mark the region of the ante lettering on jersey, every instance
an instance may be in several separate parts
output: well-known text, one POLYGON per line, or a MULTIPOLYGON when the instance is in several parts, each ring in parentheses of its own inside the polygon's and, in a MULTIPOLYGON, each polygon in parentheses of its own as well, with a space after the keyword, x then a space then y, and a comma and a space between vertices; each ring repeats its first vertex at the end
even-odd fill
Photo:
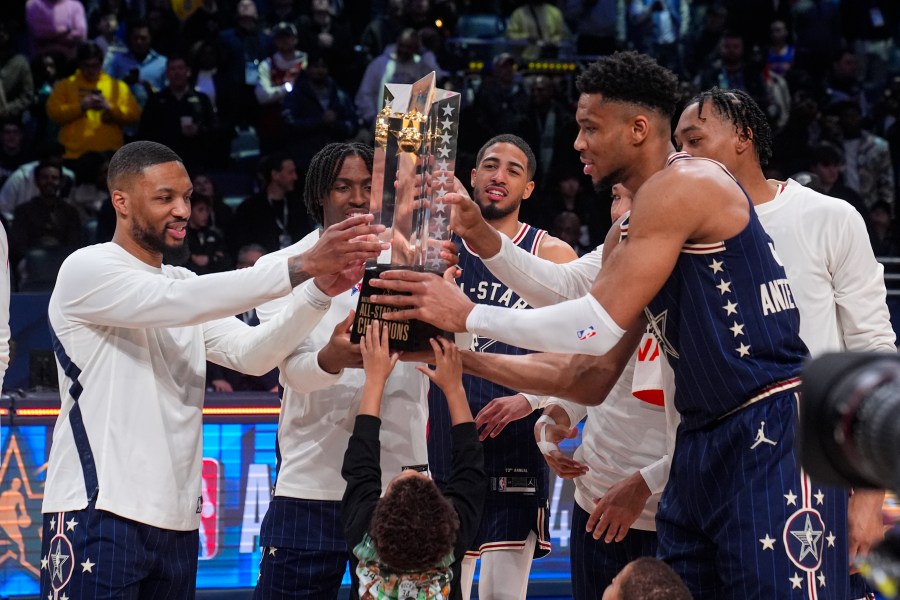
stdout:
POLYGON ((764 316, 777 313, 789 309, 794 309, 796 308, 788 280, 783 278, 771 281, 760 285, 760 298, 764 316))
POLYGON ((503 288, 503 284, 498 282, 481 281, 476 286, 466 289, 465 282, 460 282, 460 289, 469 296, 473 300, 494 302, 499 305, 519 309, 528 307, 528 303, 523 298, 518 298, 513 303, 513 291, 507 287, 498 297, 498 293, 503 288))

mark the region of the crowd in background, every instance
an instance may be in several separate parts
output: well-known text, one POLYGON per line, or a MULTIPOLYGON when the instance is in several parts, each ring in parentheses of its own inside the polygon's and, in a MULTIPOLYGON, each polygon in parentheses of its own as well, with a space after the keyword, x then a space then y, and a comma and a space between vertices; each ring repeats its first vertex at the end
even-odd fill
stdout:
POLYGON ((147 139, 167 144, 182 157, 195 183, 188 238, 192 255, 185 266, 199 273, 222 271, 297 241, 314 226, 300 198, 310 158, 327 143, 355 139, 369 142, 384 83, 410 83, 435 70, 441 87, 463 93, 456 172, 471 170, 478 147, 497 133, 515 133, 527 140, 538 157, 535 194, 523 204, 522 218, 571 243, 580 254, 601 243, 609 224, 609 192, 592 190, 572 145, 576 135, 574 77, 594 57, 627 48, 648 53, 681 76, 684 99, 713 86, 746 90, 766 111, 775 135, 774 156, 766 170, 773 179, 791 178, 853 204, 865 218, 877 257, 900 257, 893 219, 900 157, 900 5, 890 0, 559 0, 555 2, 500 0, 32 0, 0 7, 0 213, 8 230, 15 291, 51 290, 59 264, 76 247, 110 240, 116 223, 104 178, 110 154, 128 140, 147 139))

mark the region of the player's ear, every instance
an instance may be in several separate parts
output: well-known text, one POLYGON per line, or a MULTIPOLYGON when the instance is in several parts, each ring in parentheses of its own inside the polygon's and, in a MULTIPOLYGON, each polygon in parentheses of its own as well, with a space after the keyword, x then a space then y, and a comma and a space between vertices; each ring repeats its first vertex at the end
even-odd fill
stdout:
POLYGON ((535 185, 534 181, 529 181, 526 185, 523 194, 523 199, 526 199, 530 197, 533 192, 535 185))
POLYGON ((476 170, 474 167, 471 172, 470 183, 471 186, 474 190, 475 184, 476 170))
POLYGON ((754 145, 753 141, 754 132, 749 127, 744 131, 738 130, 735 148, 738 154, 742 154, 745 152, 754 150, 754 145))
POLYGON ((130 210, 127 193, 121 190, 112 190, 111 201, 115 210, 116 210, 117 215, 124 217, 130 215, 130 210))
POLYGON ((650 123, 647 116, 639 113, 632 118, 631 125, 631 136, 634 143, 639 144, 649 135, 650 129, 650 123))

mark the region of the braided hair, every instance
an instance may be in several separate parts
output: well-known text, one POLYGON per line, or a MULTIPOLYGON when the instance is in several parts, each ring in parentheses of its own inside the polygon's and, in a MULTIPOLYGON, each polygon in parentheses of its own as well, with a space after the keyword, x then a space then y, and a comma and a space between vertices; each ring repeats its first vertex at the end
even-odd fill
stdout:
POLYGON ((373 148, 356 142, 349 143, 331 143, 325 146, 313 156, 306 177, 304 191, 304 198, 308 214, 320 226, 324 226, 324 217, 323 202, 326 201, 346 158, 350 156, 356 156, 362 159, 371 174, 373 167, 373 148))
POLYGON ((688 102, 688 106, 698 103, 698 117, 702 117, 703 106, 708 102, 719 116, 732 123, 737 131, 752 140, 753 144, 760 166, 765 166, 772 156, 771 131, 767 118, 759 106, 750 95, 743 91, 734 89, 724 90, 716 86, 700 93, 688 102))

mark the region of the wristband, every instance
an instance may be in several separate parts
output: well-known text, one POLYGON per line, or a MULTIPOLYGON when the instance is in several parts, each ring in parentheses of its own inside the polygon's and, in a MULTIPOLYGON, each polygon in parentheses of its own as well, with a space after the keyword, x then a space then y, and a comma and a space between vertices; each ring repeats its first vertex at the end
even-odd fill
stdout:
POLYGON ((556 425, 555 420, 551 417, 543 414, 536 423, 541 425, 539 439, 537 442, 537 446, 543 455, 549 455, 551 452, 560 450, 557 444, 547 441, 546 436, 546 429, 548 425, 556 425))

